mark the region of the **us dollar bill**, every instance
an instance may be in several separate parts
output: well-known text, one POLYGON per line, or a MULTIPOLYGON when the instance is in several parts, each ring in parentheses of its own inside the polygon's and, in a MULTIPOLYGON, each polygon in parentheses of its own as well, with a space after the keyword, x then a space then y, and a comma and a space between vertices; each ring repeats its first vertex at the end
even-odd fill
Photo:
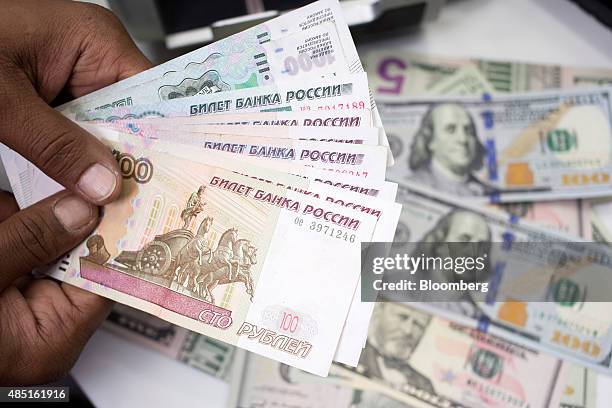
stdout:
MULTIPOLYGON (((406 96, 420 94, 438 95, 480 96, 485 93, 500 92, 504 91, 493 87, 479 67, 486 64, 482 59, 480 65, 469 63, 465 60, 456 60, 459 64, 457 69, 452 73, 437 67, 440 71, 436 71, 435 61, 437 57, 425 56, 416 56, 409 58, 407 54, 399 53, 399 57, 407 57, 407 70, 421 69, 425 72, 419 77, 424 80, 427 76, 427 72, 439 72, 423 82, 427 84, 426 89, 405 87, 402 92, 406 96), (413 60, 417 63, 410 65, 413 60), (423 61, 430 61, 426 65, 423 61)), ((561 231, 587 239, 591 238, 592 233, 590 203, 586 200, 565 200, 561 201, 549 201, 512 203, 500 205, 500 209, 515 217, 524 218, 546 227, 561 231)), ((539 67, 540 74, 534 76, 542 76, 546 68, 532 64, 527 64, 532 69, 508 69, 512 66, 517 67, 522 63, 513 63, 489 62, 487 71, 493 82, 499 83, 500 77, 509 72, 530 72, 535 73, 539 67)), ((378 55, 386 55, 385 51, 373 55, 368 61, 379 70, 375 73, 369 68, 370 78, 388 77, 385 69, 392 67, 382 62, 391 60, 384 57, 378 62, 378 55)), ((538 89, 538 81, 527 81, 530 87, 526 90, 538 89)), ((567 80, 562 86, 572 86, 567 80)), ((569 70, 559 66, 558 70, 569 70)), ((391 61, 391 65, 400 63, 391 61)), ((445 61, 452 60, 445 57, 445 61)), ((492 203, 491 207, 498 206, 492 203)), ((600 83, 596 81, 593 85, 600 83)))
POLYGON ((597 400, 597 380, 598 374, 592 370, 573 364, 563 364, 561 375, 561 380, 558 382, 559 386, 560 397, 559 408, 594 408, 598 407, 597 400))
POLYGON ((388 177, 393 180, 410 180, 433 189, 483 202, 512 202, 608 196, 611 165, 610 157, 610 92, 608 88, 591 89, 490 96, 485 98, 480 97, 382 98, 381 111, 384 117, 396 163, 389 169, 388 177))
POLYGON ((288 406, 297 408, 406 408, 411 406, 388 395, 390 390, 380 387, 363 385, 351 379, 333 374, 324 379, 315 377, 274 361, 256 356, 249 352, 244 358, 243 362, 234 369, 239 373, 230 383, 230 395, 228 407, 233 408, 251 408, 273 406, 288 406))
POLYGON ((542 351, 546 351, 578 363, 607 372, 610 367, 610 358, 612 347, 612 321, 608 313, 610 305, 607 295, 610 250, 607 246, 581 241, 574 237, 538 227, 533 224, 461 202, 441 194, 409 184, 400 184, 397 199, 403 206, 392 252, 403 253, 409 251, 412 246, 399 242, 437 242, 439 246, 447 242, 481 242, 491 267, 484 276, 461 277, 490 283, 491 292, 469 289, 450 293, 443 301, 412 303, 415 307, 491 333, 542 351), (579 253, 590 254, 587 263, 555 263, 555 253, 571 259, 579 253))
POLYGON ((578 237, 587 240, 591 240, 593 233, 591 203, 587 200, 563 200, 561 201, 527 202, 500 204, 502 205, 491 204, 490 207, 503 211, 510 216, 525 220, 549 229, 554 230, 578 237))
MULTIPOLYGON (((496 92, 520 92, 572 87, 577 86, 612 85, 612 69, 572 67, 554 65, 468 58, 456 58, 410 53, 400 50, 389 49, 370 52, 365 56, 364 63, 370 76, 373 91, 377 95, 399 95, 410 96, 431 93, 440 82, 452 76, 464 67, 473 67, 479 72, 478 77, 484 78, 496 92)), ((466 84, 479 79, 472 75, 466 84)))
POLYGON ((356 368, 334 365, 328 378, 322 379, 272 361, 248 355, 240 383, 232 387, 233 401, 231 407, 249 408, 269 404, 264 406, 326 407, 475 407, 495 407, 518 406, 543 407, 558 406, 560 395, 559 381, 563 363, 557 358, 437 317, 403 304, 393 303, 378 303, 375 308, 366 344, 356 368), (537 387, 532 381, 533 375, 538 377, 537 387))
MULTIPOLYGON (((586 200, 566 200, 562 201, 521 202, 498 205, 494 204, 490 205, 508 213, 513 216, 530 220, 543 226, 564 232, 587 239, 591 237, 590 203, 586 200)), ((496 91, 477 67, 470 64, 457 69, 454 73, 447 76, 439 76, 431 82, 431 86, 427 89, 427 93, 433 95, 442 95, 479 96, 485 93, 490 93, 496 91)))
POLYGON ((591 237, 593 241, 602 243, 608 245, 612 245, 612 223, 610 220, 610 215, 612 212, 612 200, 608 198, 592 199, 590 204, 592 209, 590 216, 590 224, 592 231, 591 237))
POLYGON ((117 335, 142 346, 152 349, 214 377, 227 381, 232 366, 235 348, 227 344, 177 326, 141 311, 117 303, 104 323, 103 328, 117 335))
POLYGON ((451 75, 438 81, 428 89, 428 93, 432 95, 456 95, 460 96, 479 95, 486 93, 491 93, 495 91, 491 85, 475 66, 469 65, 459 69, 451 75))

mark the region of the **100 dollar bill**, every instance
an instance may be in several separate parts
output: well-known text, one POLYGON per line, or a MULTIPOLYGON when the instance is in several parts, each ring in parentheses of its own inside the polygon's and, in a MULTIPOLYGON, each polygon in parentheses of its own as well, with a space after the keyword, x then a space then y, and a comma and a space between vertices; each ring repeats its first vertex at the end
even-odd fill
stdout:
MULTIPOLYGON (((608 247, 581 241, 571 236, 540 228, 523 221, 505 217, 496 212, 462 203, 438 192, 434 195, 429 191, 410 184, 400 184, 397 200, 404 205, 396 233, 397 241, 430 242, 432 238, 439 246, 449 242, 481 242, 490 266, 477 282, 488 282, 490 290, 460 290, 449 293, 445 301, 412 303, 417 307, 464 324, 470 325, 527 346, 550 352, 584 365, 605 371, 609 370, 612 345, 612 320, 609 316, 609 275, 612 269, 608 262, 611 254, 608 247), (562 253, 568 258, 568 263, 557 263, 555 256, 562 253), (583 257, 589 254, 588 263, 583 257)), ((396 241, 392 252, 401 253, 411 248, 396 241)))
POLYGON ((610 90, 605 87, 591 90, 566 90, 559 92, 530 93, 517 95, 497 95, 489 98, 461 97, 439 97, 411 99, 399 98, 385 98, 381 108, 385 118, 396 163, 389 171, 389 178, 396 180, 410 180, 436 190, 442 190, 451 194, 495 202, 508 202, 603 196, 610 194, 611 144, 610 90))

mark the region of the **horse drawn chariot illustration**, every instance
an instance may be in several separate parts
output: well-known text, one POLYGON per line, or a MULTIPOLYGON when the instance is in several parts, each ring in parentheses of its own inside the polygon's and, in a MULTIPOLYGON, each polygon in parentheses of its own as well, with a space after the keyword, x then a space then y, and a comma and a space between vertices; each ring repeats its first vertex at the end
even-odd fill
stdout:
POLYGON ((238 237, 238 228, 230 228, 223 232, 215 248, 210 247, 207 237, 214 220, 210 215, 201 221, 195 235, 189 228, 190 222, 201 213, 205 204, 202 200, 204 185, 197 192, 192 194, 181 214, 184 223, 182 227, 157 236, 138 250, 125 250, 120 253, 109 263, 109 257, 101 236, 97 235, 91 237, 87 243, 90 253, 86 258, 97 263, 116 269, 118 264, 123 271, 156 277, 181 285, 206 301, 215 304, 212 292, 217 285, 236 283, 243 283, 252 302, 254 294, 253 282, 250 269, 257 263, 256 255, 257 249, 249 240, 238 237))

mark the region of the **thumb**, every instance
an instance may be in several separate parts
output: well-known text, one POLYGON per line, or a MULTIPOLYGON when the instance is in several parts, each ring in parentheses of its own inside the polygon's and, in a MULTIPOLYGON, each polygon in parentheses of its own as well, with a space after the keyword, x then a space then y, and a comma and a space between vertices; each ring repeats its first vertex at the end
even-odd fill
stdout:
POLYGON ((70 192, 63 191, 45 199, 13 215, 0 224, 0 255, 3 267, 0 273, 0 293, 21 275, 28 273, 34 268, 48 264, 67 252, 82 241, 94 228, 98 219, 98 208, 70 192))
POLYGON ((0 118, 0 141, 16 151, 62 185, 91 203, 103 205, 112 201, 119 195, 121 178, 116 162, 108 148, 101 142, 77 125, 51 108, 33 92, 28 92, 23 98, 23 104, 17 104, 4 110, 0 118))

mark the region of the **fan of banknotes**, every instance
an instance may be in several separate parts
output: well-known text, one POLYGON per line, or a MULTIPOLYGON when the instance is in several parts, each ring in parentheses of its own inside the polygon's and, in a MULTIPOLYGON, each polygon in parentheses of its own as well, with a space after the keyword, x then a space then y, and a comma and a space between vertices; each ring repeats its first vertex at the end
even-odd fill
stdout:
MULTIPOLYGON (((232 383, 232 407, 294 406, 305 407, 593 406, 596 373, 611 373, 612 314, 604 296, 591 303, 588 297, 606 290, 563 280, 564 299, 546 297, 554 290, 544 286, 542 302, 523 302, 503 295, 482 302, 466 291, 450 302, 364 302, 361 297, 360 270, 362 242, 394 242, 390 251, 402 252, 404 242, 503 242, 508 259, 549 260, 556 245, 590 255, 601 274, 612 273, 607 237, 612 237, 610 176, 612 172, 611 123, 611 71, 405 54, 397 50, 380 50, 365 56, 367 77, 336 0, 321 0, 175 59, 57 108, 108 146, 117 160, 124 179, 121 199, 105 207, 105 216, 93 235, 49 269, 50 276, 120 302, 105 327, 232 383), (552 243, 546 252, 521 252, 514 243, 552 243)), ((15 152, 3 148, 2 158, 19 206, 25 207, 63 188, 15 152)), ((513 276, 490 276, 500 286, 513 276)))
MULTIPOLYGON (((49 271, 51 276, 144 311, 190 330, 325 377, 334 359, 355 364, 365 342, 372 305, 361 304, 358 294, 361 242, 392 240, 402 207, 394 201, 398 185, 384 180, 392 159, 378 112, 370 97, 367 79, 337 0, 317 2, 180 57, 57 108, 106 144, 113 152, 123 176, 122 197, 105 208, 104 217, 95 232, 49 271)), ((2 157, 17 200, 22 208, 62 188, 14 152, 5 150, 2 157)))

